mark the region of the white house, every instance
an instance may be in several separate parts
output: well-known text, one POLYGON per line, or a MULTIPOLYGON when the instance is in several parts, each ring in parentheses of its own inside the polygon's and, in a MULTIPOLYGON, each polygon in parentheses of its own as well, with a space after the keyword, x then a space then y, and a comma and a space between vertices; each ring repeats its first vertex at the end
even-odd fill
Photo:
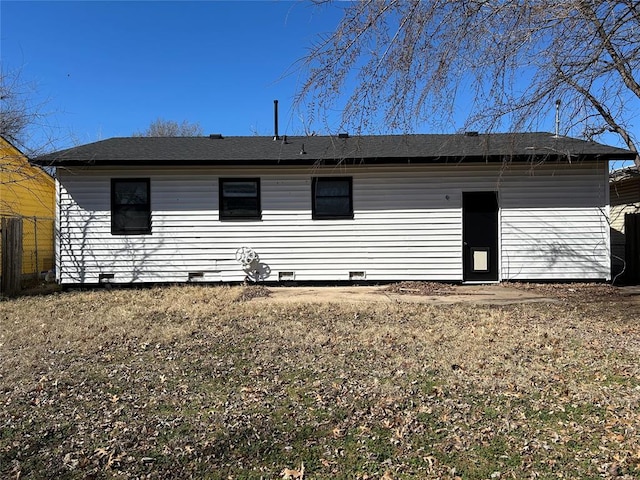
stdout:
POLYGON ((237 282, 248 277, 266 281, 384 281, 417 280, 464 282, 520 280, 610 280, 610 262, 608 161, 634 158, 631 151, 547 133, 469 134, 435 135, 269 137, 240 137, 114 138, 62 151, 40 158, 38 162, 57 167, 57 278, 62 285, 145 282, 237 282))

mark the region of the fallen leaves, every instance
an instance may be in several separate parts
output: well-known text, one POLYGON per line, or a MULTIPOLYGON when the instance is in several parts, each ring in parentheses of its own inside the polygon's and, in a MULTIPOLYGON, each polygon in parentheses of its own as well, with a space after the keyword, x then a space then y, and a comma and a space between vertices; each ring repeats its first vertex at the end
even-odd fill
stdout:
POLYGON ((0 304, 2 341, 0 355, 0 477, 122 477, 183 478, 187 477, 276 478, 551 478, 570 471, 574 477, 634 478, 640 475, 640 313, 636 304, 619 303, 610 294, 564 304, 517 305, 508 307, 403 305, 287 305, 239 301, 244 287, 194 288, 75 292, 49 297, 9 300, 0 304), (42 328, 42 311, 48 328, 42 328))
POLYGON ((436 282, 406 281, 402 282, 393 283, 385 287, 385 291, 405 295, 445 295, 454 292, 455 287, 451 284, 436 282))
POLYGON ((281 473, 281 477, 285 479, 291 479, 296 480, 294 479, 303 480, 304 478, 305 470, 304 463, 303 462, 298 470, 294 469, 284 468, 281 473))

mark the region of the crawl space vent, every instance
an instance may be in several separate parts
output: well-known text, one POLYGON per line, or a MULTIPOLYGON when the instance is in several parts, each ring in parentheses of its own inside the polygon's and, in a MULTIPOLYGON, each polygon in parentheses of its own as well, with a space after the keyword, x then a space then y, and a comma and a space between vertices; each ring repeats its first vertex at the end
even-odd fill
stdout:
POLYGON ((289 271, 282 271, 284 272, 279 272, 279 281, 294 281, 295 279, 295 272, 289 271))
POLYGON ((362 271, 352 271, 350 272, 349 273, 349 280, 353 281, 358 280, 365 280, 366 278, 366 272, 362 271))

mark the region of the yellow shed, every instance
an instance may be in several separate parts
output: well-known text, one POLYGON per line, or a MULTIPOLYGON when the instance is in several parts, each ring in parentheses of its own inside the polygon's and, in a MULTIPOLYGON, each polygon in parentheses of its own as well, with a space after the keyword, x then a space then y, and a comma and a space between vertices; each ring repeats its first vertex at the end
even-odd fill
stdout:
POLYGON ((55 204, 55 183, 52 177, 40 168, 30 164, 26 156, 2 136, 0 136, 0 217, 18 217, 23 219, 23 251, 22 268, 23 274, 34 274, 52 269, 54 265, 54 226, 55 204))

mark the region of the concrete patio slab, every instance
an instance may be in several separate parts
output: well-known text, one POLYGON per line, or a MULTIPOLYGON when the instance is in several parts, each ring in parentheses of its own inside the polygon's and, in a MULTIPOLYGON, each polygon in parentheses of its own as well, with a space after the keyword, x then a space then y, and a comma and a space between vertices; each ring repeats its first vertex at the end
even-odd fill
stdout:
POLYGON ((531 292, 496 284, 497 285, 462 285, 452 286, 448 285, 440 291, 436 288, 428 294, 413 294, 409 291, 401 293, 392 292, 385 286, 284 286, 269 287, 270 297, 256 298, 252 301, 262 301, 292 303, 325 303, 332 302, 339 303, 382 302, 405 303, 418 303, 439 305, 465 303, 491 305, 504 305, 522 303, 543 303, 558 302, 557 299, 531 292))

